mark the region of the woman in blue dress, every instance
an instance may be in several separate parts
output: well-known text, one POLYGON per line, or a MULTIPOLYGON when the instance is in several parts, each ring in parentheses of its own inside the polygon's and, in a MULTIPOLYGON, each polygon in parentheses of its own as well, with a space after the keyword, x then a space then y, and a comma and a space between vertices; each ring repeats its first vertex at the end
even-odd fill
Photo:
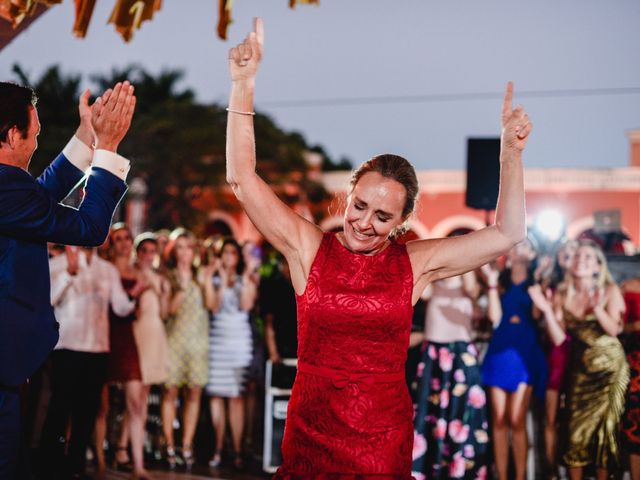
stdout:
POLYGON ((528 448, 528 437, 526 427, 526 415, 532 395, 544 399, 547 371, 546 360, 533 319, 533 303, 527 292, 532 280, 532 266, 536 253, 530 241, 526 240, 512 248, 508 256, 508 266, 501 274, 487 266, 483 267, 488 282, 488 316, 494 325, 494 331, 481 370, 483 382, 490 394, 494 453, 498 479, 504 480, 508 479, 509 435, 510 431, 517 480, 525 480, 528 448))

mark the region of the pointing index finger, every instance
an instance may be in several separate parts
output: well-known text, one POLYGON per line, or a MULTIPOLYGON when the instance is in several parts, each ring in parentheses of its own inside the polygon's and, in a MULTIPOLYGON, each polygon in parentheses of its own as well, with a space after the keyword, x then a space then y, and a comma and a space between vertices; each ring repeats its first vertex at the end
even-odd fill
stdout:
POLYGON ((502 113, 503 120, 507 118, 511 115, 512 111, 513 88, 513 84, 510 80, 507 84, 504 99, 502 113))
POLYGON ((263 22, 261 18, 260 17, 256 17, 255 19, 254 17, 254 32, 256 33, 257 41, 261 47, 264 43, 264 31, 263 22))

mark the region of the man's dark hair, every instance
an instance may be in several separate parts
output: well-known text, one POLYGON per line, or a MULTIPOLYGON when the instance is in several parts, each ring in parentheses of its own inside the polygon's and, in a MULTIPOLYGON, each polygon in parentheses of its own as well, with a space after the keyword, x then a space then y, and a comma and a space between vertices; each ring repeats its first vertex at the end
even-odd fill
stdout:
POLYGON ((8 82, 0 82, 0 142, 6 142, 8 132, 14 125, 25 138, 29 127, 29 106, 35 106, 37 102, 37 97, 32 88, 8 82))

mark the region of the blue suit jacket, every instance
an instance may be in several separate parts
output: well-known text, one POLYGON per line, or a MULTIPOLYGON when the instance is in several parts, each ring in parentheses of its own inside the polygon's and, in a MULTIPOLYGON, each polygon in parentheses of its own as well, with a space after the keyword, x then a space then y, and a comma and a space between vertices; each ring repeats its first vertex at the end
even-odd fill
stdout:
POLYGON ((58 327, 50 301, 50 283, 47 242, 88 246, 100 246, 108 233, 113 212, 126 190, 126 183, 105 169, 93 168, 87 180, 84 199, 78 210, 59 203, 82 178, 83 173, 60 154, 39 178, 35 179, 26 171, 9 165, 0 164, 0 385, 19 386, 39 367, 58 341, 58 327))

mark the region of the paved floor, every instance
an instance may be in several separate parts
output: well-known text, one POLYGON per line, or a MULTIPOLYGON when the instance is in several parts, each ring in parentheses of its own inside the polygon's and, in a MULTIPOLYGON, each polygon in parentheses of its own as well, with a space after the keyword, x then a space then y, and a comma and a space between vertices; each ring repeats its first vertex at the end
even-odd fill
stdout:
MULTIPOLYGON (((271 475, 264 473, 256 467, 249 468, 245 471, 239 472, 231 468, 212 469, 206 466, 195 465, 190 471, 181 470, 169 471, 150 468, 149 472, 154 480, 201 480, 205 479, 226 480, 263 480, 271 478, 271 475)), ((112 470, 108 470, 102 480, 127 480, 131 478, 131 474, 126 472, 121 472, 112 470)))
MULTIPOLYGON (((271 478, 267 475, 259 476, 243 473, 228 473, 211 471, 207 472, 190 473, 184 472, 158 471, 150 470, 149 472, 154 480, 202 480, 206 479, 225 480, 253 480, 271 478)), ((127 480, 131 478, 131 473, 119 472, 109 470, 103 478, 105 480, 127 480)))
MULTIPOLYGON (((154 480, 191 480, 214 479, 224 479, 228 477, 195 475, 186 473, 159 471, 150 471, 154 480)), ((104 479, 107 480, 113 480, 130 479, 131 477, 129 473, 108 471, 104 479)))

